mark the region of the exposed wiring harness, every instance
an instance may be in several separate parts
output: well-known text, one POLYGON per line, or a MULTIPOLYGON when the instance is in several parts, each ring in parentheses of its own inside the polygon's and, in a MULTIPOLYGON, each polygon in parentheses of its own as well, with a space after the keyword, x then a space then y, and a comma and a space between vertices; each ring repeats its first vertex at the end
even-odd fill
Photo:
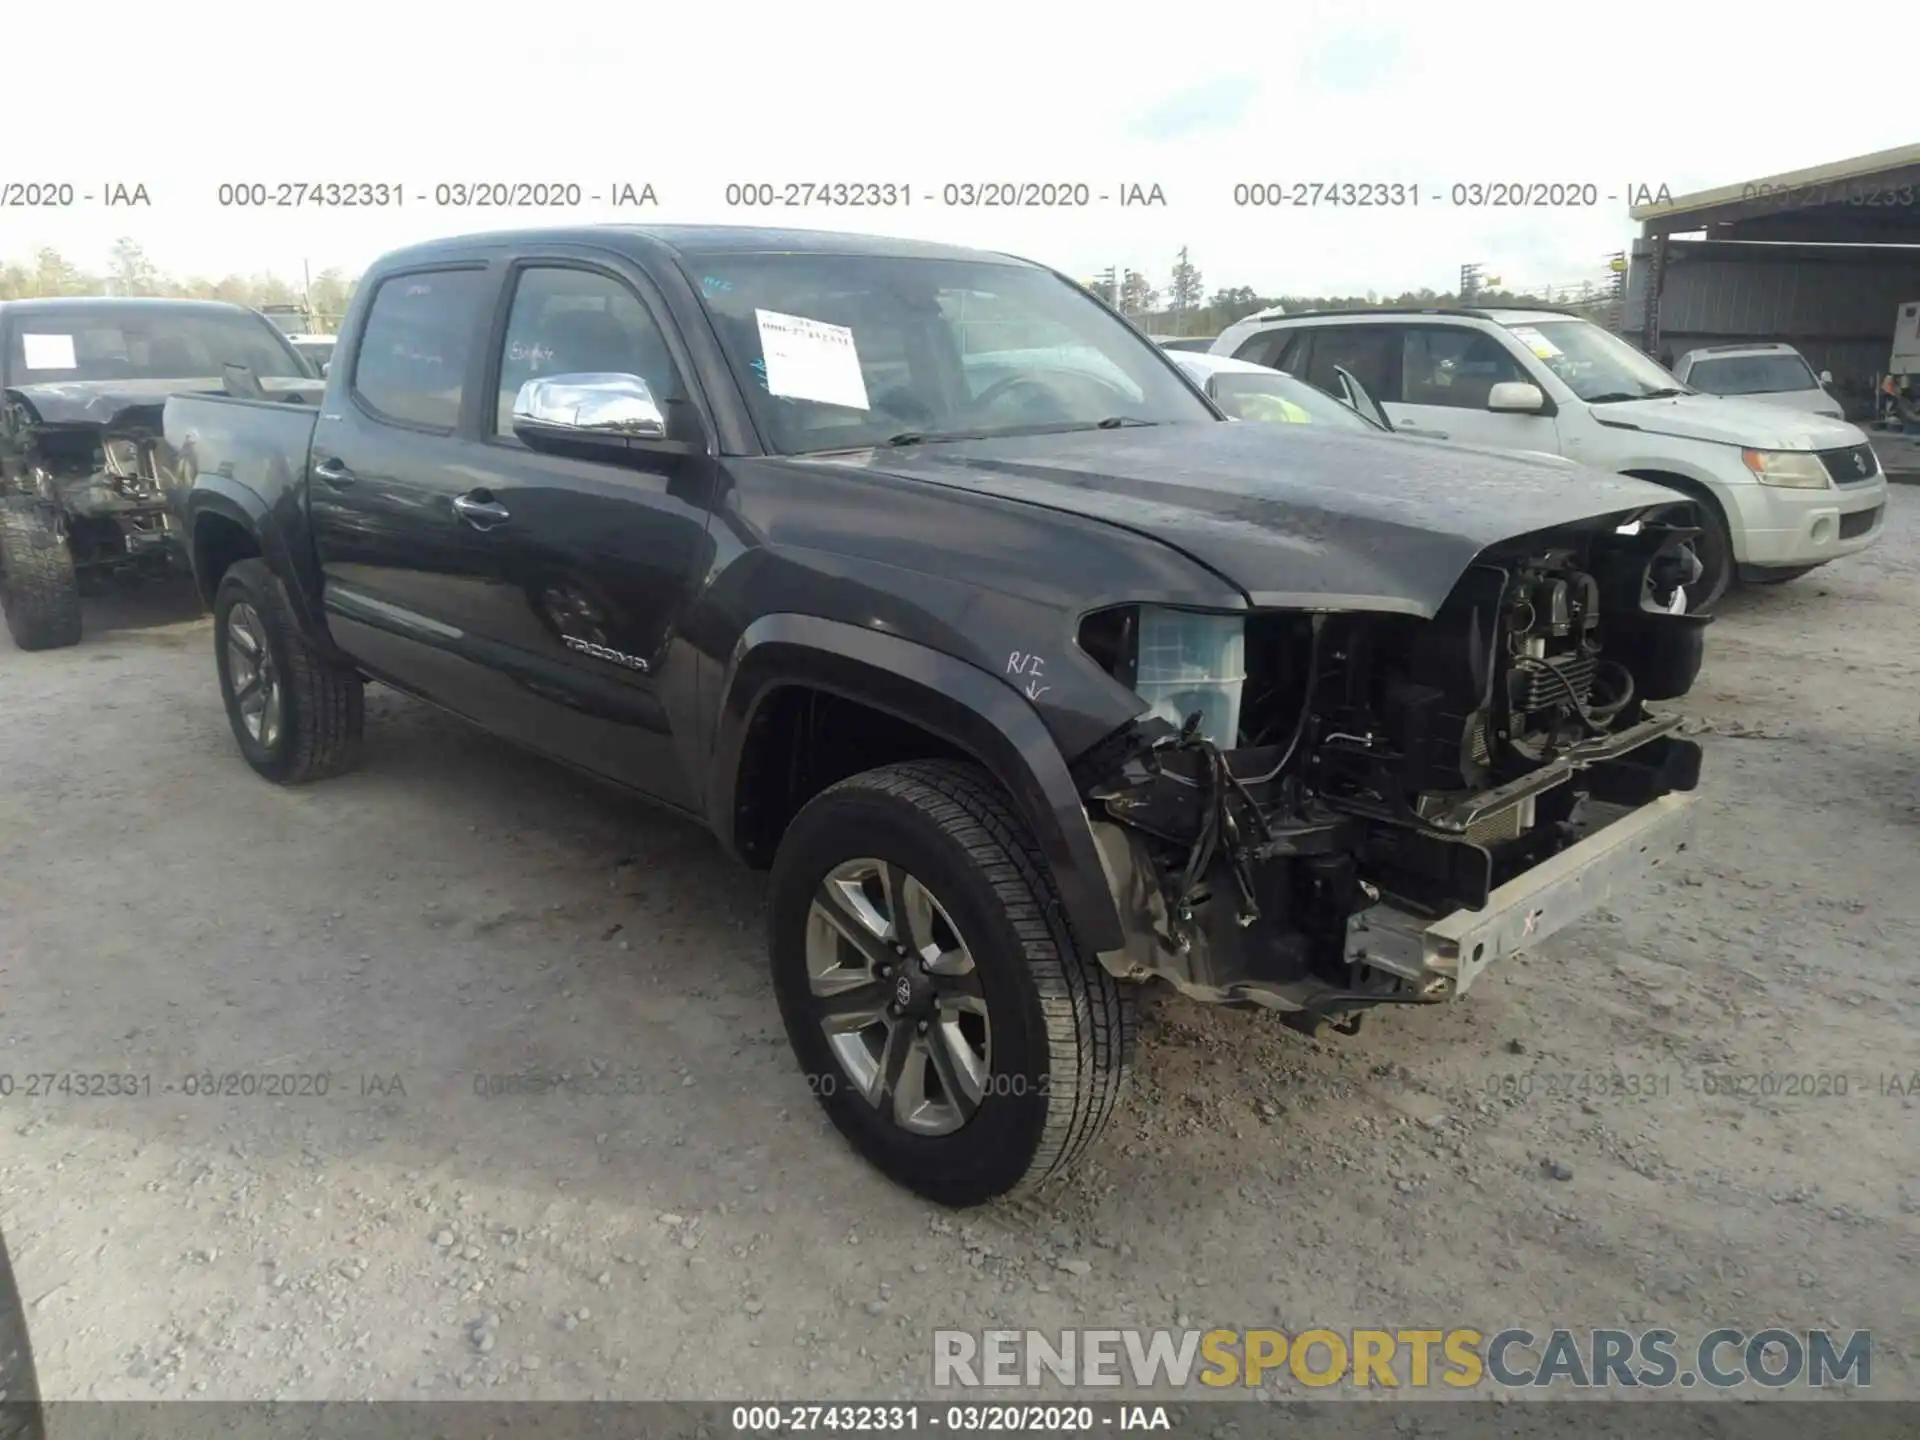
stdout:
POLYGON ((1314 616, 1304 692, 1288 744, 1276 764, 1263 774, 1242 779, 1233 773, 1219 744, 1200 734, 1201 712, 1190 714, 1179 732, 1156 743, 1154 751, 1180 751, 1195 757, 1201 771, 1198 781, 1162 769, 1163 777, 1204 792, 1201 802, 1204 810, 1200 833, 1191 847, 1170 906, 1175 933, 1164 938, 1183 951, 1190 946, 1194 907, 1199 901, 1215 859, 1223 850, 1240 897, 1236 920, 1243 929, 1261 918, 1250 865, 1262 848, 1275 844, 1272 828, 1248 786, 1268 783, 1280 775, 1293 760, 1308 728, 1317 689, 1324 617, 1314 616))
POLYGON ((1193 756, 1201 767, 1204 813, 1199 834, 1191 848, 1170 907, 1174 933, 1164 938, 1183 951, 1190 947, 1194 907, 1199 901, 1215 858, 1224 853, 1240 896, 1237 922, 1243 927, 1252 925, 1260 916, 1250 865, 1258 847, 1274 843, 1271 826, 1244 782, 1232 773, 1219 746, 1198 732, 1201 714, 1191 714, 1179 733, 1160 742, 1154 749, 1180 751, 1193 756))

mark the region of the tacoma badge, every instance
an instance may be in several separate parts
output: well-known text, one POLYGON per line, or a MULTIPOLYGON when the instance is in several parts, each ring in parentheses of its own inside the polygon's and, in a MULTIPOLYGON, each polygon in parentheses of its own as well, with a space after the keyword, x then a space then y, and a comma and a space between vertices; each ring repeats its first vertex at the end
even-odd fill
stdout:
POLYGON ((562 635, 563 642, 573 650, 643 673, 650 672, 649 663, 644 659, 571 636, 562 635))

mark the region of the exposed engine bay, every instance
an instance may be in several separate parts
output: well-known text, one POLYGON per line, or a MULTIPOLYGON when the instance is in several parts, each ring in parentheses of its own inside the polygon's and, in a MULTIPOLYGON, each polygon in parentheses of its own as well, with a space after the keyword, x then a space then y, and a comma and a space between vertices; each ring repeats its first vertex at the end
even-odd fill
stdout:
POLYGON ((129 405, 114 412, 102 423, 45 423, 26 396, 8 391, 0 418, 0 494, 37 497, 58 515, 78 569, 100 572, 164 557, 168 528, 166 501, 156 466, 155 448, 159 440, 163 403, 129 405))
MULTIPOLYGON (((1201 733, 1199 712, 1177 726, 1157 717, 1134 722, 1075 767, 1113 889, 1133 937, 1126 951, 1101 957, 1125 978, 1161 977, 1197 999, 1274 1007, 1306 1029, 1386 1003, 1431 1003, 1456 996, 1487 963, 1570 922, 1685 843, 1701 750, 1675 733, 1680 719, 1649 707, 1686 694, 1700 669, 1706 617, 1685 614, 1684 586, 1699 573, 1688 506, 1672 506, 1498 545, 1478 556, 1436 615, 1255 612, 1246 619, 1244 700, 1230 745, 1201 733)), ((1087 617, 1080 646, 1123 684, 1132 681, 1138 610, 1123 607, 1087 617)))

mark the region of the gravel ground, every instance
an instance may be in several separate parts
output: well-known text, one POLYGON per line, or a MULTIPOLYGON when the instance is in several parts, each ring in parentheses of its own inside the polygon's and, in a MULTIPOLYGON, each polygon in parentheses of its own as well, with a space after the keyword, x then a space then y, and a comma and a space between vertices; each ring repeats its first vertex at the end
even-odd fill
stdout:
POLYGON ((1307 1041, 1266 1018, 1157 999, 1146 1010, 1138 1088, 1091 1165, 1048 1205, 940 1214, 876 1177, 830 1132, 790 1059, 764 971, 760 879, 731 867, 704 835, 376 689, 363 770, 308 791, 283 791, 257 780, 237 757, 214 693, 208 625, 192 608, 96 604, 81 648, 37 656, 0 648, 0 1064, 0 1210, 48 1398, 873 1397, 927 1393, 933 1329, 1086 1325, 1667 1325, 1690 1337, 1719 1325, 1869 1328, 1875 1333, 1874 1395, 1914 1395, 1920 1216, 1913 1036, 1920 999, 1920 676, 1920 490, 1903 489, 1880 547, 1791 586, 1740 593, 1727 606, 1687 712, 1709 751, 1703 833, 1692 868, 1487 978, 1457 1007, 1375 1016, 1358 1037, 1307 1041), (592 1078, 579 1093, 482 1097, 473 1078, 534 1068, 592 1078), (29 1073, 133 1075, 150 1094, 26 1096, 29 1073), (295 1096, 184 1094, 198 1073, 306 1077, 295 1096), (1751 1096, 1707 1093, 1714 1074, 1760 1076, 1751 1096), (1773 1076, 1831 1077, 1811 1096, 1778 1095, 1773 1076), (1581 1081, 1611 1071, 1640 1078, 1638 1096, 1581 1081))

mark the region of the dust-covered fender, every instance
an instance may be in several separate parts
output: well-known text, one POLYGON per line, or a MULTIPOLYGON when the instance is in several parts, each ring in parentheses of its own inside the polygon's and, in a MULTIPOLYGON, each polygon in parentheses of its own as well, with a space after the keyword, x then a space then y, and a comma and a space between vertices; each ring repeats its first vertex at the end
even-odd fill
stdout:
POLYGON ((787 685, 805 685, 882 710, 934 734, 980 762, 1005 786, 1044 854, 1079 943, 1092 951, 1117 950, 1123 941, 1119 918, 1106 882, 1086 811, 1063 754, 1032 704, 1002 678, 964 660, 907 640, 838 621, 796 614, 771 614, 750 624, 735 646, 719 691, 706 804, 710 826, 735 851, 736 795, 746 737, 757 711, 787 685))

